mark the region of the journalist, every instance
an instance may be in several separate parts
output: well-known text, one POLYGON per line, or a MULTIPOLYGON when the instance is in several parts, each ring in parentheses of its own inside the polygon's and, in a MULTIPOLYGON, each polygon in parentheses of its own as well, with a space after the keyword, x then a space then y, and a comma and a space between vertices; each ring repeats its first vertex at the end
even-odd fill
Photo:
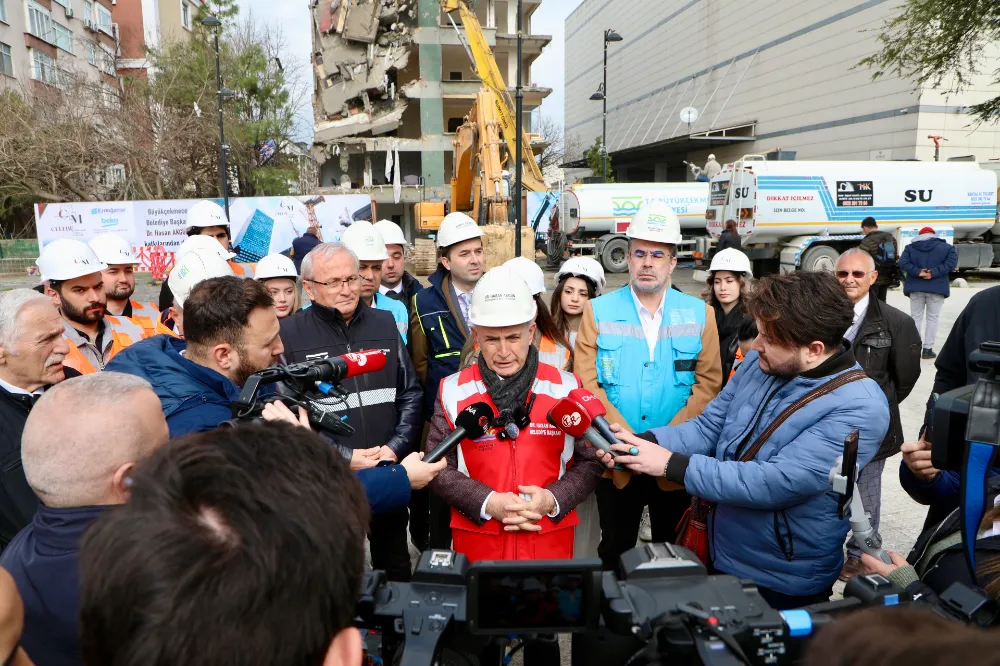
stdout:
POLYGON ((763 278, 745 306, 760 330, 752 349, 724 390, 697 417, 680 425, 656 428, 638 438, 616 423, 613 427, 622 442, 613 447, 624 454, 615 460, 633 470, 682 485, 692 495, 716 504, 708 519, 709 556, 716 571, 753 580, 768 603, 778 609, 794 608, 828 599, 843 564, 843 544, 849 525, 838 517, 837 496, 830 487, 828 476, 852 431, 859 430, 858 467, 863 467, 874 456, 890 425, 888 403, 877 383, 864 375, 843 337, 853 321, 853 306, 835 278, 828 273, 801 272, 763 278), (640 450, 630 455, 630 446, 640 450))

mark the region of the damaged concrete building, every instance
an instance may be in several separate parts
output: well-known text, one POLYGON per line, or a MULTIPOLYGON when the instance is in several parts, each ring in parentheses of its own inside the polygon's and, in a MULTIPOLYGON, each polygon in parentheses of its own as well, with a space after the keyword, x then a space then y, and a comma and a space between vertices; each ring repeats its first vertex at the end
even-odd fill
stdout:
MULTIPOLYGON (((410 239, 414 236, 413 204, 422 200, 445 201, 450 197, 454 134, 471 107, 481 86, 471 61, 447 14, 442 12, 439 0, 318 0, 312 7, 315 135, 312 154, 320 164, 320 184, 323 194, 369 193, 377 204, 379 217, 397 221, 410 239)), ((517 63, 517 0, 465 0, 477 16, 500 69, 513 95, 517 63)), ((524 93, 524 127, 531 132, 531 114, 552 90, 532 84, 531 65, 552 37, 531 34, 531 16, 542 0, 523 0, 522 82, 524 93)), ((457 11, 452 16, 466 37, 457 11)))

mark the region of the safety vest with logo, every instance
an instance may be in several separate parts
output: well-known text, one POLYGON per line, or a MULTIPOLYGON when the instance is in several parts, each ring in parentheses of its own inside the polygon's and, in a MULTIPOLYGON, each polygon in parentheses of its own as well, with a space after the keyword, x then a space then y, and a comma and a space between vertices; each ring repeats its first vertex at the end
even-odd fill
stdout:
POLYGON ((398 331, 405 345, 407 342, 407 335, 409 323, 409 318, 406 307, 402 302, 390 298, 380 293, 376 292, 373 297, 373 306, 377 309, 385 310, 392 314, 398 331))
POLYGON ((87 339, 64 321, 64 338, 67 342, 70 350, 63 362, 64 366, 73 368, 82 374, 92 374, 104 369, 106 365, 116 354, 144 337, 142 328, 130 318, 104 315, 105 331, 102 340, 104 350, 98 350, 95 344, 87 339))
POLYGON ((542 336, 539 340, 537 346, 539 354, 539 361, 560 369, 566 368, 570 358, 570 350, 548 336, 542 336))
POLYGON ((630 288, 622 288, 591 300, 598 331, 596 365, 598 383, 634 432, 643 432, 652 428, 666 426, 686 404, 696 380, 695 369, 702 346, 701 340, 706 321, 705 301, 670 288, 665 291, 662 319, 651 361, 647 341, 630 288))
MULTIPOLYGON (((532 388, 534 400, 529 416, 530 424, 514 440, 498 438, 494 429, 475 441, 464 440, 457 446, 457 467, 460 472, 483 483, 496 491, 517 493, 518 485, 532 485, 544 488, 561 478, 572 463, 575 440, 547 422, 547 414, 557 401, 579 386, 581 382, 573 375, 540 362, 532 388)), ((471 561, 498 560, 568 559, 573 556, 574 527, 580 522, 574 509, 556 524, 546 515, 538 524, 542 529, 537 532, 505 532, 502 523, 492 518, 480 526, 453 507, 451 522, 454 549, 466 555, 471 561)), ((476 364, 441 380, 439 399, 449 424, 453 429, 456 416, 462 409, 476 402, 485 402, 497 411, 476 364)))

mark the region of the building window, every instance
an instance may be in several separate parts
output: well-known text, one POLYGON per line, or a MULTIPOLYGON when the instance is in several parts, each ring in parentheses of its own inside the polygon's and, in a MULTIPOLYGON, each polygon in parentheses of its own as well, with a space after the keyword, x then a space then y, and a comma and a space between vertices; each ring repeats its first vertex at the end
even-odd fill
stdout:
POLYGON ((67 28, 55 22, 52 23, 54 37, 53 42, 56 46, 70 53, 73 53, 73 33, 67 28))
POLYGON ((70 1, 68 0, 55 0, 53 1, 65 8, 69 8, 70 6, 70 1))
POLYGON ((110 35, 112 35, 112 13, 102 5, 99 4, 95 6, 97 14, 97 28, 110 35))
POLYGON ((0 42, 0 73, 13 77, 14 76, 11 49, 9 45, 0 42))
POLYGON ((92 0, 84 0, 83 7, 84 5, 83 17, 82 15, 81 20, 86 21, 93 21, 94 17, 93 10, 93 4, 92 0))
POLYGON ((6 23, 8 22, 7 13, 5 5, 5 0, 0 0, 0 21, 6 23))
POLYGON ((28 2, 28 15, 29 19, 28 26, 30 34, 49 43, 53 41, 53 36, 52 23, 49 11, 32 2, 28 2))
POLYGON ((31 49, 33 72, 32 78, 53 85, 56 83, 56 74, 54 61, 49 55, 36 49, 31 49))
POLYGON ((181 2, 181 13, 182 23, 183 27, 189 30, 192 28, 191 21, 191 5, 187 1, 183 0, 181 2))
POLYGON ((97 67, 104 73, 110 76, 114 77, 116 73, 115 66, 115 54, 113 50, 103 44, 99 44, 99 49, 97 67))
POLYGON ((98 49, 96 43, 92 42, 87 42, 87 57, 89 65, 98 66, 98 58, 97 53, 98 49))

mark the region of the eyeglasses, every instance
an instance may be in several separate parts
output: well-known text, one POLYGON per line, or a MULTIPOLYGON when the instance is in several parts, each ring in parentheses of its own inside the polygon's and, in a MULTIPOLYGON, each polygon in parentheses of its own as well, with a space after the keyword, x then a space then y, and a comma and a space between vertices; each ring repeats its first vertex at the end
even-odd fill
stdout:
POLYGON ((845 279, 851 276, 858 280, 862 279, 874 271, 866 271, 856 270, 852 271, 840 270, 835 272, 836 277, 841 280, 845 279))
POLYGON ((667 254, 658 250, 649 252, 640 249, 636 249, 631 253, 634 258, 640 260, 646 258, 647 255, 653 259, 659 261, 667 257, 667 254))
POLYGON ((344 279, 336 279, 324 282, 311 279, 305 279, 303 280, 309 282, 333 289, 334 291, 342 289, 345 285, 349 288, 353 288, 354 286, 360 278, 357 274, 344 279))

